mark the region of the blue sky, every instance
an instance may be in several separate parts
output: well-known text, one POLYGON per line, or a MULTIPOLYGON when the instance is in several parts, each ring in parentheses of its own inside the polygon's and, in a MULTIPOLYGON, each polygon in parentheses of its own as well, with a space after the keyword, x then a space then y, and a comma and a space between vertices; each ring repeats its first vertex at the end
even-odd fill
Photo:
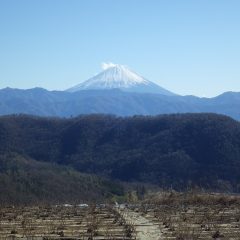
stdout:
POLYGON ((0 0, 0 89, 8 86, 18 88, 31 88, 37 86, 49 89, 58 89, 63 90, 81 82, 101 71, 101 62, 108 62, 125 64, 148 79, 174 92, 185 95, 190 94, 201 96, 214 96, 226 91, 240 91, 240 1, 236 0, 140 0, 20 0, 0 0))

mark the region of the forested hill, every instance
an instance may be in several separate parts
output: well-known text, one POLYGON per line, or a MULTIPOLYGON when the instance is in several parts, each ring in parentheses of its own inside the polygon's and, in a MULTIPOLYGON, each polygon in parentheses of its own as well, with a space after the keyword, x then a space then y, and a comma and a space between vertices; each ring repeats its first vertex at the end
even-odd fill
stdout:
MULTIPOLYGON (((123 118, 105 115, 88 115, 70 119, 42 118, 22 115, 14 116, 5 116, 0 118, 0 174, 7 174, 6 163, 12 160, 13 153, 16 161, 21 162, 26 160, 33 167, 36 174, 39 166, 35 163, 44 164, 51 164, 51 169, 57 166, 62 165, 73 168, 75 172, 88 173, 122 181, 145 182, 156 184, 163 187, 183 188, 189 185, 196 185, 213 189, 233 191, 240 191, 240 123, 228 117, 214 114, 176 114, 174 115, 162 115, 153 117, 139 116, 123 118)), ((11 174, 9 181, 15 181, 11 174)), ((5 184, 1 177, 0 184, 5 184)), ((44 168, 40 168, 42 172, 44 168)))

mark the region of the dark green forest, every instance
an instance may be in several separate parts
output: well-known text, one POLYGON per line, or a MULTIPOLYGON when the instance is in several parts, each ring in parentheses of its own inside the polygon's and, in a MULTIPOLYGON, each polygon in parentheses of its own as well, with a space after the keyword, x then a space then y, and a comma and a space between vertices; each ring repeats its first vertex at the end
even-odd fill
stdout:
POLYGON ((207 114, 179 114, 152 116, 117 117, 108 115, 89 115, 66 119, 54 118, 44 118, 22 115, 2 116, 0 122, 0 202, 9 201, 13 199, 18 199, 25 203, 32 199, 36 201, 56 201, 102 199, 116 195, 120 196, 125 194, 121 182, 154 184, 162 188, 173 188, 179 190, 197 186, 204 189, 217 191, 240 192, 240 123, 226 116, 206 113, 207 114))

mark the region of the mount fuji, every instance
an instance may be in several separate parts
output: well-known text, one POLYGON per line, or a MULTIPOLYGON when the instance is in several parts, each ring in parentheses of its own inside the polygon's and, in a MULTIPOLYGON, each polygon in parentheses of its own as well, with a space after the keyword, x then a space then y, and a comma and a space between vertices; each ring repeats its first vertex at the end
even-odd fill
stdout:
POLYGON ((150 81, 131 70, 127 67, 123 65, 116 64, 112 64, 101 72, 95 76, 65 91, 71 92, 75 92, 83 90, 100 90, 119 89, 123 91, 131 92, 144 93, 152 93, 165 95, 170 96, 177 95, 169 91, 150 81))
POLYGON ((226 92, 216 97, 210 98, 201 98, 194 96, 182 96, 173 93, 146 79, 125 66, 109 63, 104 65, 103 71, 95 76, 65 91, 50 91, 41 88, 25 89, 27 90, 7 88, 0 90, 0 115, 19 114, 27 114, 52 117, 66 117, 77 116, 83 114, 112 114, 118 116, 149 115, 167 114, 174 113, 197 113, 208 112, 228 115, 235 119, 240 120, 240 92, 226 92))

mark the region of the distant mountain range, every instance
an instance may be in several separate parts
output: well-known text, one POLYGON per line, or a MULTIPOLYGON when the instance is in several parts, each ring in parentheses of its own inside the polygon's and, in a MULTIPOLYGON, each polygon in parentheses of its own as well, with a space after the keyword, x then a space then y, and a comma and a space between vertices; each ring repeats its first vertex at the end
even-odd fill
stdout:
POLYGON ((126 66, 116 65, 105 70, 92 78, 65 91, 50 91, 40 88, 36 88, 25 90, 7 88, 0 90, 0 115, 17 114, 22 113, 43 116, 54 116, 65 117, 76 116, 82 114, 90 114, 97 113, 112 114, 121 116, 142 115, 153 115, 175 113, 191 113, 208 112, 224 114, 236 119, 240 120, 240 93, 234 92, 227 92, 213 98, 201 98, 193 96, 181 96, 167 90, 131 71, 126 66))
POLYGON ((240 120, 240 93, 228 92, 213 98, 201 98, 193 96, 168 96, 160 94, 139 93, 127 92, 118 89, 108 90, 84 90, 71 93, 64 91, 49 91, 39 88, 25 90, 7 88, 0 90, 0 115, 18 114, 22 113, 27 114, 42 116, 66 117, 75 116, 82 114, 90 114, 97 113, 112 114, 121 116, 142 115, 153 115, 175 113, 191 113, 210 112, 224 114, 230 116, 235 119, 240 120))

